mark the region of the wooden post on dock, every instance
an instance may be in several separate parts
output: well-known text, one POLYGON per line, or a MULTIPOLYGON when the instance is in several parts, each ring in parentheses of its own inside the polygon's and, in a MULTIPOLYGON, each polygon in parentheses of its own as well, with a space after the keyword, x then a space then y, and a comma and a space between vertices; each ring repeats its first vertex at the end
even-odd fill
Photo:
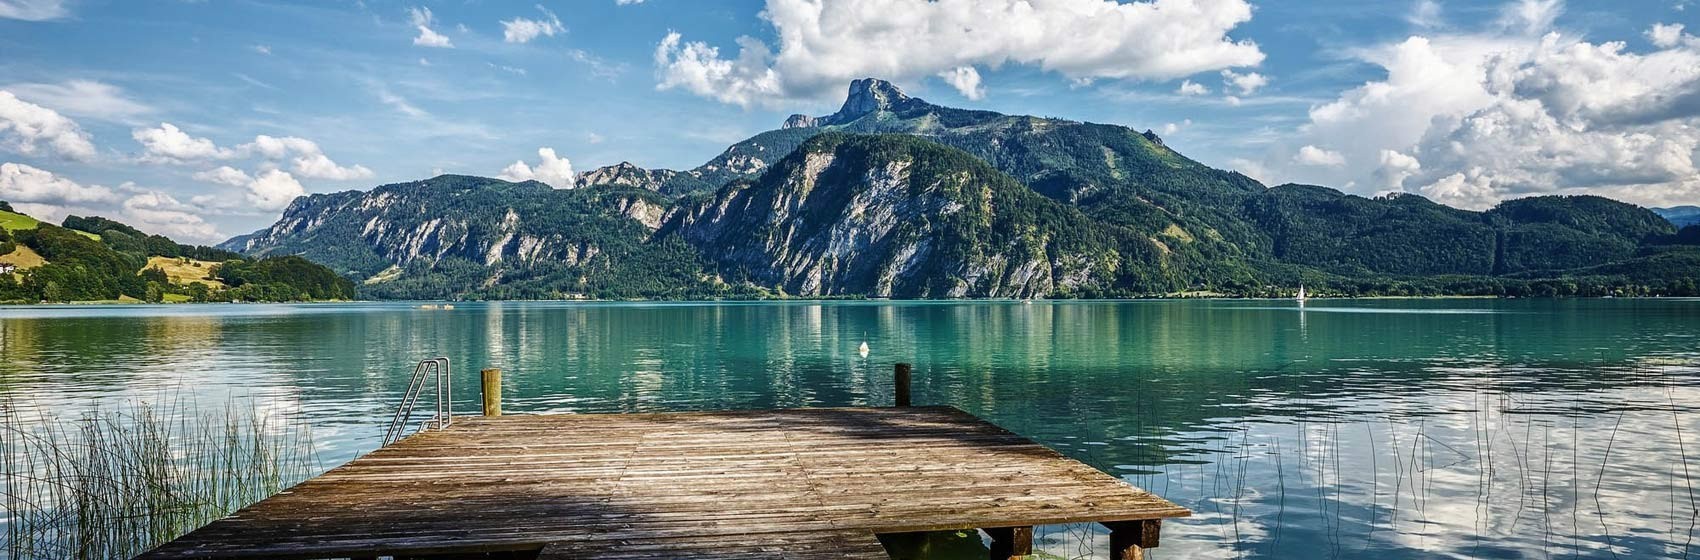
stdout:
POLYGON ((489 368, 481 371, 482 402, 482 412, 484 416, 502 416, 502 411, 501 405, 502 395, 501 370, 497 368, 489 368))
POLYGON ((1145 549, 1158 547, 1161 527, 1161 519, 1103 523, 1110 531, 1111 551, 1110 560, 1145 560, 1145 549))
POLYGON ((1010 560, 1027 557, 1033 555, 1033 527, 1029 526, 1019 527, 989 528, 983 529, 993 540, 990 550, 990 560, 1010 560))
POLYGON ((895 366, 894 376, 895 384, 895 406, 900 407, 907 407, 911 406, 911 376, 912 366, 908 363, 897 363, 895 366))

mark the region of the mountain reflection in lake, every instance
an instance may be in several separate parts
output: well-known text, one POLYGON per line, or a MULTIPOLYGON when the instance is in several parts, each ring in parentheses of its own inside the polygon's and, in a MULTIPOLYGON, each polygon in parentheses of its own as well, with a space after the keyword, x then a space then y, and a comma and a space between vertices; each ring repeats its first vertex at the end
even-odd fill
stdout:
MULTIPOLYGON (((236 397, 309 419, 327 467, 376 447, 412 360, 443 354, 455 361, 456 408, 475 412, 477 368, 503 366, 508 384, 504 407, 513 412, 605 412, 889 404, 891 363, 915 362, 917 403, 954 404, 1194 509, 1195 517, 1168 523, 1156 557, 1277 558, 1299 556, 1403 558, 1670 557, 1696 553, 1700 380, 1700 300, 1437 300, 1315 301, 1301 310, 1290 302, 1177 301, 1045 303, 457 304, 454 310, 423 310, 407 304, 0 308, 0 391, 24 406, 65 416, 116 401, 186 397, 205 407, 236 397)), ((1059 556, 1105 555, 1105 537, 1092 526, 1043 528, 1039 546, 1059 556)))

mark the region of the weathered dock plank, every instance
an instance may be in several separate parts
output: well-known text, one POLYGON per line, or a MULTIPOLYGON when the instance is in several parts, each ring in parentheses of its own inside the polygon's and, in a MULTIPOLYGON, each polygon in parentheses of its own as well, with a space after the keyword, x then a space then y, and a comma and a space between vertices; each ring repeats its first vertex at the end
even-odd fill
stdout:
POLYGON ((1091 521, 1155 532, 1153 520, 1189 515, 1186 509, 966 413, 947 407, 851 408, 644 414, 507 416, 460 419, 448 429, 417 434, 344 465, 148 553, 144 558, 297 558, 456 555, 511 552, 523 558, 886 558, 875 534, 948 529, 992 529, 1005 555, 1029 547, 1030 526, 1091 521))

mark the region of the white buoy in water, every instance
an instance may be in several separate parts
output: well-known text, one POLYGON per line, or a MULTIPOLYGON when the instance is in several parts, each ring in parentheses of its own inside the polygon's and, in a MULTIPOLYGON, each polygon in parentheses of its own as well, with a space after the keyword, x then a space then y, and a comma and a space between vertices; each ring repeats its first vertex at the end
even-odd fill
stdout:
POLYGON ((861 357, 865 358, 869 355, 870 351, 870 347, 866 341, 863 341, 858 348, 858 352, 861 357))

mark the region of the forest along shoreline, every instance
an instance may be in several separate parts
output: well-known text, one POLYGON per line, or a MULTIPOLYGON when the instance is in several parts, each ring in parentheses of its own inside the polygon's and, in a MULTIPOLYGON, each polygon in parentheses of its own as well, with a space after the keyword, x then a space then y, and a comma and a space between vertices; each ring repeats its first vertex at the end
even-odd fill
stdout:
POLYGON ((354 300, 357 296, 353 282, 320 265, 299 256, 250 257, 218 248, 181 244, 161 235, 151 235, 107 218, 68 216, 59 227, 14 211, 10 205, 0 201, 0 304, 65 303, 301 302, 354 300))

